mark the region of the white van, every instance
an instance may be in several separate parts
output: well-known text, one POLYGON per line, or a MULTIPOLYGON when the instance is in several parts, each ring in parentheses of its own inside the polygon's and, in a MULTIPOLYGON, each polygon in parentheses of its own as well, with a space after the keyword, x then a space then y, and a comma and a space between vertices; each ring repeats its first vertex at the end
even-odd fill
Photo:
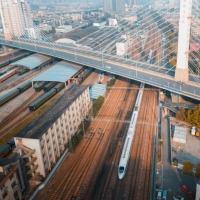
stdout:
POLYGON ((157 200, 162 200, 162 190, 158 190, 157 196, 157 200))

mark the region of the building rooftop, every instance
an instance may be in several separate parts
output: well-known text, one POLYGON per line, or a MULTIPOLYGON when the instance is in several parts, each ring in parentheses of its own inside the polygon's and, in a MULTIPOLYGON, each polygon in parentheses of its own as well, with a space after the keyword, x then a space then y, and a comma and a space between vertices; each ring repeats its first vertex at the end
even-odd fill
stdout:
POLYGON ((15 137, 20 138, 26 138, 39 139, 43 133, 45 133, 48 129, 64 112, 74 101, 76 99, 77 99, 88 86, 86 85, 71 85, 71 87, 64 92, 58 99, 51 104, 49 108, 45 110, 42 114, 30 123, 15 136, 15 137))
POLYGON ((93 99, 98 99, 99 96, 104 96, 106 91, 106 85, 102 84, 94 84, 96 85, 92 86, 89 92, 90 94, 90 98, 93 99))
POLYGON ((33 69, 38 67, 42 64, 51 59, 50 57, 39 54, 34 54, 32 55, 31 55, 22 59, 11 64, 10 64, 11 66, 18 65, 26 67, 30 69, 33 69))
POLYGON ((175 126, 174 134, 174 138, 185 139, 186 139, 186 137, 187 129, 185 127, 175 126))
POLYGON ((100 29, 97 27, 87 27, 89 28, 81 29, 77 29, 68 33, 66 33, 64 37, 67 38, 71 39, 75 41, 79 40, 84 37, 100 29))
POLYGON ((31 80, 34 81, 44 81, 61 82, 65 82, 80 70, 81 68, 80 66, 74 65, 63 61, 58 63, 49 69, 40 74, 31 80))

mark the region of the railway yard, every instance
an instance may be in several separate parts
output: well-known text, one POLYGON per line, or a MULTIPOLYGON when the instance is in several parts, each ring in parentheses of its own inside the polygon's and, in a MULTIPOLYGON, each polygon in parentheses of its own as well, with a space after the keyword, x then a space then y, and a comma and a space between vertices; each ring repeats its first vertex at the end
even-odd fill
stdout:
POLYGON ((121 180, 118 179, 118 164, 126 135, 129 126, 129 122, 132 112, 138 91, 139 85, 130 83, 126 80, 117 80, 115 84, 115 89, 111 89, 107 95, 104 104, 96 118, 92 122, 92 124, 74 153, 69 153, 62 163, 45 189, 41 191, 34 199, 122 199, 148 199, 151 189, 152 162, 153 158, 153 145, 156 126, 156 121, 158 108, 157 95, 157 91, 145 89, 144 92, 134 138, 132 149, 130 153, 130 159, 128 168, 125 177, 121 180), (116 89, 120 87, 124 87, 128 89, 116 89))

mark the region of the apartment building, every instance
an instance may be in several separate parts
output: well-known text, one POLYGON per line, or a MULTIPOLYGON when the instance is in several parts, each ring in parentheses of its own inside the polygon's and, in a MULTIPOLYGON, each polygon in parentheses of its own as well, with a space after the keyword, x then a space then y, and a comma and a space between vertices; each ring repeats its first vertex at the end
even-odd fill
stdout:
POLYGON ((39 177, 46 177, 58 160, 66 148, 66 145, 74 134, 77 132, 82 120, 86 115, 90 108, 89 87, 80 85, 72 85, 69 89, 64 92, 46 111, 28 125, 14 137, 16 146, 15 152, 17 152, 26 159, 26 164, 28 168, 28 174, 32 176, 31 180, 38 180, 39 177))
POLYGON ((10 39, 15 36, 16 37, 22 36, 24 34, 25 28, 33 27, 33 23, 31 18, 31 14, 30 7, 26 0, 0 0, 0 10, 3 27, 5 36, 5 38, 9 40, 10 39))
POLYGON ((27 184, 23 176, 24 176, 23 170, 23 166, 21 162, 22 160, 22 158, 18 159, 18 158, 11 159, 3 158, 4 159, 0 159, 0 199, 3 200, 21 200, 22 198, 22 191, 25 191, 25 187, 27 190, 27 184))

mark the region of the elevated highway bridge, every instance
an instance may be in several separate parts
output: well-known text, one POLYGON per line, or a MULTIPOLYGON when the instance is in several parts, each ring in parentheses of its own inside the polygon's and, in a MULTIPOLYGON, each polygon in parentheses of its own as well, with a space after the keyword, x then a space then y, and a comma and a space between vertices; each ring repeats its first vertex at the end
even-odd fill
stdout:
POLYGON ((174 81, 174 72, 166 68, 147 63, 129 59, 116 56, 115 55, 107 54, 100 52, 89 50, 82 48, 71 46, 65 46, 59 47, 52 43, 45 42, 42 44, 37 44, 34 40, 32 44, 29 39, 29 41, 7 40, 0 38, 0 44, 6 46, 13 47, 30 51, 38 53, 59 58, 68 61, 79 64, 88 66, 117 75, 121 76, 141 82, 163 89, 170 91, 170 92, 189 97, 200 101, 200 85, 193 76, 189 76, 189 81, 184 84, 174 81))

